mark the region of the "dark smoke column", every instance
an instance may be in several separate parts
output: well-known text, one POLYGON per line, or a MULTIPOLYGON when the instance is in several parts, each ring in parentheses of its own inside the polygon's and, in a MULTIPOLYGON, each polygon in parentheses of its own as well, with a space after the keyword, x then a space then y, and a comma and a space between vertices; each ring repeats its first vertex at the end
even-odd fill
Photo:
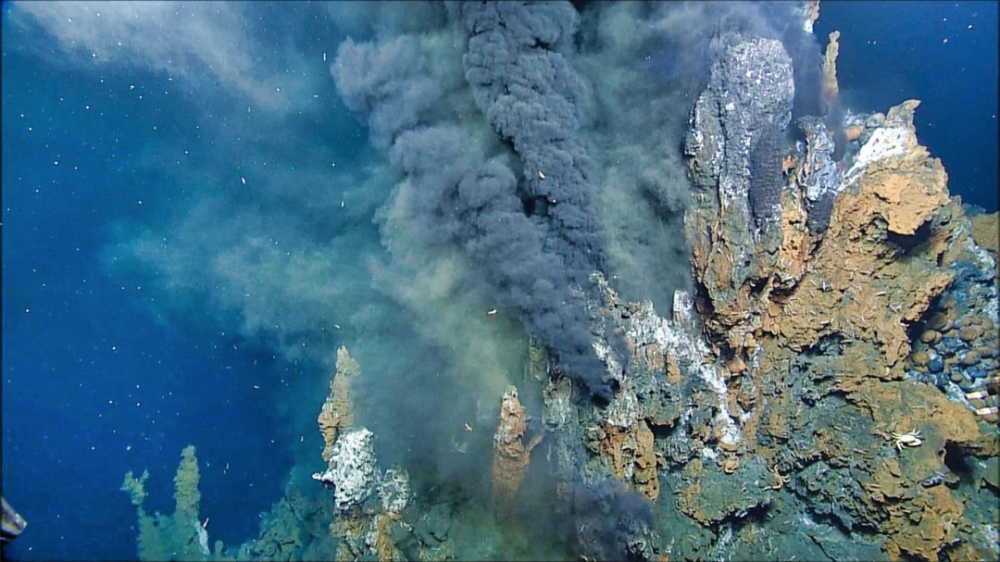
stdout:
POLYGON ((583 146, 574 138, 580 123, 579 103, 587 94, 585 85, 560 51, 571 43, 579 15, 568 2, 523 3, 519 2, 469 2, 450 5, 451 10, 469 37, 463 62, 466 76, 477 104, 498 134, 511 145, 522 161, 522 184, 529 211, 548 220, 552 237, 548 242, 564 259, 564 265, 572 282, 585 285, 591 272, 603 270, 604 238, 591 193, 592 162, 583 146))
POLYGON ((427 243, 458 243, 491 280, 499 303, 518 310, 528 331, 541 337, 556 353, 564 371, 584 383, 594 394, 609 395, 605 367, 594 351, 584 298, 570 287, 582 283, 599 262, 600 248, 594 241, 596 220, 580 213, 580 196, 561 186, 574 177, 572 156, 563 152, 548 154, 555 178, 564 178, 550 185, 547 192, 554 200, 562 189, 566 189, 565 205, 551 204, 562 209, 554 222, 526 214, 508 154, 491 155, 460 127, 442 77, 435 74, 435 66, 416 35, 405 35, 378 43, 356 43, 349 39, 340 46, 332 72, 345 105, 366 117, 373 145, 386 152, 393 165, 408 177, 410 188, 406 202, 412 223, 407 225, 427 243), (558 158, 569 158, 559 165, 558 158))

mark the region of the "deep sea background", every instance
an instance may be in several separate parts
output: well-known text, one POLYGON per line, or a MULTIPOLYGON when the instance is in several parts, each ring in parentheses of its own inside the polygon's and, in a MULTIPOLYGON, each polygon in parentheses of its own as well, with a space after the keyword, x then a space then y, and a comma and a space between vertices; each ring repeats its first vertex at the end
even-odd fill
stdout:
POLYGON ((822 46, 826 45, 829 32, 841 30, 840 49, 837 67, 842 102, 856 111, 884 111, 904 100, 914 98, 923 101, 916 112, 915 123, 918 137, 934 156, 941 158, 949 176, 949 192, 990 212, 998 209, 998 3, 993 1, 941 2, 885 1, 872 2, 823 0, 814 31, 822 46))
MULTIPOLYGON (((195 444, 201 470, 202 516, 209 518, 213 535, 234 546, 256 535, 261 514, 281 497, 296 447, 322 448, 312 426, 303 443, 290 437, 288 404, 281 404, 282 391, 319 367, 277 360, 270 350, 237 337, 211 317, 193 312, 181 322, 159 315, 140 278, 124 278, 116 272, 116 241, 122 234, 172 219, 171 211, 188 207, 193 191, 206 188, 198 170, 212 170, 236 184, 256 166, 261 149, 249 138, 245 147, 235 140, 258 117, 244 111, 207 79, 184 81, 165 72, 112 62, 101 67, 45 46, 56 40, 38 26, 21 27, 12 22, 21 6, 3 4, 2 203, 2 337, 3 495, 28 522, 28 531, 3 549, 9 559, 135 559, 136 516, 126 494, 119 490, 126 470, 149 470, 147 511, 173 512, 173 479, 183 446, 195 444), (208 87, 216 98, 195 89, 208 87)), ((303 45, 294 46, 315 77, 328 87, 319 95, 300 95, 321 110, 306 123, 310 128, 334 130, 329 115, 348 115, 334 100, 336 94, 321 51, 334 50, 342 38, 318 19, 300 28, 303 45)), ((284 45, 283 29, 257 28, 256 41, 284 45)), ((298 158, 271 147, 278 166, 294 166, 298 158)), ((341 165, 347 169, 358 141, 343 142, 341 165)), ((314 403, 300 404, 313 420, 324 397, 317 392, 314 403)))
MULTIPOLYGON (((3 551, 11 559, 133 558, 135 554, 135 511, 119 488, 126 470, 150 470, 148 510, 172 511, 172 478, 184 445, 196 444, 202 473, 202 515, 211 518, 210 533, 234 546, 256 534, 260 514, 278 500, 298 447, 316 444, 311 434, 304 445, 289 437, 288 420, 296 416, 280 398, 296 380, 315 373, 318 366, 285 362, 260 345, 236 337, 214 319, 193 314, 183 320, 159 315, 139 279, 121 276, 114 266, 116 233, 160 223, 185 206, 198 183, 179 181, 186 169, 215 169, 235 180, 242 164, 204 124, 239 129, 231 97, 209 98, 159 69, 114 64, 96 66, 51 47, 55 40, 41 27, 14 25, 19 6, 2 3, 2 283, 2 494, 30 523, 26 532, 3 551)), ((949 3, 823 2, 816 32, 823 45, 830 29, 842 30, 839 75, 844 103, 857 109, 883 111, 909 97, 924 100, 917 114, 918 135, 949 171, 951 192, 990 211, 997 209, 997 3, 991 2, 949 3)), ((321 52, 334 52, 341 39, 319 15, 294 31, 299 41, 292 46, 318 88, 310 114, 294 130, 344 130, 345 109, 339 104, 321 52)), ((340 155, 338 167, 349 167, 359 143, 356 133, 320 139, 340 155)), ((255 40, 287 49, 289 29, 262 29, 255 40)), ((327 160, 311 162, 277 150, 271 166, 327 166, 327 160)), ((302 406, 313 417, 323 396, 302 406)), ((261 5, 257 10, 292 10, 287 6, 261 5)))

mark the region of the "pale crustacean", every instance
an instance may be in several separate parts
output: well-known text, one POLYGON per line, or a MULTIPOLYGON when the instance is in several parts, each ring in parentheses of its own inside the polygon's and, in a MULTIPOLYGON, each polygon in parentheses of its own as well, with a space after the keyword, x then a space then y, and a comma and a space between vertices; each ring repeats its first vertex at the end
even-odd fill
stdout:
POLYGON ((900 451, 902 451, 904 447, 919 447, 922 443, 920 431, 915 429, 909 432, 901 434, 893 431, 892 435, 895 447, 900 451))

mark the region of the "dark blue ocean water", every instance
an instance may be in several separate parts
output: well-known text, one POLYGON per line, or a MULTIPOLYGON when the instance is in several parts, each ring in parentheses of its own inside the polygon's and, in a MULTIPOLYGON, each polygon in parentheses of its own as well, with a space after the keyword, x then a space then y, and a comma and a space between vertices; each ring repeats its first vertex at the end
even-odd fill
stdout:
MULTIPOLYGON (((19 51, 16 44, 27 39, 15 29, 4 28, 3 67, 3 494, 29 522, 29 531, 7 550, 16 558, 134 557, 135 512, 118 490, 125 470, 149 468, 153 474, 151 506, 171 511, 172 478, 183 446, 194 442, 201 456, 205 514, 220 513, 211 523, 230 536, 247 536, 256 530, 257 515, 279 496, 291 459, 286 447, 275 445, 280 425, 270 397, 294 369, 196 319, 182 325, 160 323, 150 312, 141 285, 108 274, 108 244, 117 220, 162 212, 176 187, 140 166, 141 146, 155 143, 188 127, 190 109, 181 96, 163 96, 163 76, 129 76, 142 84, 143 99, 130 95, 126 78, 109 71, 103 82, 94 72, 52 67, 38 58, 19 51)), ((192 151, 206 150, 205 142, 189 137, 192 151)))
MULTIPOLYGON (((312 87, 300 111, 289 112, 280 147, 246 141, 240 135, 254 133, 242 94, 197 76, 179 76, 155 64, 134 64, 124 58, 96 65, 80 50, 65 52, 43 26, 17 24, 19 6, 3 3, 2 338, 3 494, 30 523, 27 532, 4 549, 7 556, 19 559, 133 558, 135 554, 135 511, 119 488, 126 470, 150 470, 148 510, 172 511, 172 479, 183 446, 196 444, 202 472, 202 515, 210 518, 212 535, 234 545, 255 535, 260 514, 278 499, 299 447, 316 444, 312 434, 300 445, 301 418, 313 418, 323 395, 304 401, 295 381, 324 379, 316 364, 286 362, 262 344, 237 337, 233 327, 195 309, 183 317, 163 313, 143 278, 119 269, 117 241, 181 216, 205 184, 205 176, 185 178, 185 170, 208 170, 235 183, 243 171, 267 165, 256 160, 269 149, 271 167, 328 167, 329 159, 296 150, 296 138, 340 152, 342 169, 365 140, 350 129, 321 55, 341 42, 321 9, 300 7, 301 17, 288 17, 288 8, 262 4, 253 8, 255 53, 298 53, 298 60, 253 59, 275 73, 303 73, 312 87), (268 12, 286 28, 266 25, 268 12), (354 132, 340 136, 326 135, 335 130, 354 132), (297 400, 305 415, 288 406, 297 400)), ((862 110, 882 110, 913 96, 924 101, 917 118, 918 134, 950 171, 952 192, 989 209, 996 209, 997 13, 996 3, 898 5, 824 2, 816 34, 841 29, 840 81, 845 100, 862 110)))
MULTIPOLYGON (((3 245, 2 338, 3 496, 27 519, 28 531, 3 549, 13 559, 135 558, 136 514, 120 487, 126 470, 150 469, 148 511, 173 512, 173 479, 183 446, 196 444, 201 468, 202 516, 210 518, 213 535, 235 545, 256 535, 261 514, 280 498, 299 440, 288 419, 302 417, 282 406, 281 394, 306 375, 317 379, 316 366, 278 361, 266 347, 234 336, 212 316, 194 311, 184 319, 158 315, 154 296, 139 277, 119 274, 116 241, 172 219, 171 212, 185 209, 195 191, 207 189, 203 178, 184 178, 186 169, 216 169, 236 183, 260 151, 232 143, 223 150, 224 129, 241 130, 248 125, 233 121, 234 102, 218 87, 210 100, 194 88, 205 83, 128 63, 89 64, 86 54, 61 52, 54 38, 37 25, 18 26, 19 6, 3 3, 2 197, 3 245)), ((318 50, 312 57, 304 46, 299 50, 314 63, 309 70, 330 88, 316 106, 328 105, 334 87, 318 50)), ((304 41, 333 50, 340 39, 318 22, 304 41)), ((301 403, 313 420, 323 397, 317 392, 315 403, 301 403)), ((260 31, 261 42, 280 29, 260 31)), ((307 444, 317 447, 311 425, 307 444)))
POLYGON ((838 76, 843 103, 857 111, 884 111, 903 100, 914 98, 923 101, 915 116, 918 137, 934 156, 941 158, 949 176, 949 188, 952 194, 961 195, 964 201, 994 212, 998 207, 998 3, 993 1, 949 2, 871 1, 824 1, 814 30, 823 46, 831 30, 841 30, 838 76))

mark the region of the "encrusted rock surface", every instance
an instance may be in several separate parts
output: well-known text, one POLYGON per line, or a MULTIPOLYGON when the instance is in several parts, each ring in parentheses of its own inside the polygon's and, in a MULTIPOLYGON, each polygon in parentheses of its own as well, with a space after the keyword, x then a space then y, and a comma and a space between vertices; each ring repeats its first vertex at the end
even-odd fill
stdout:
POLYGON ((999 213, 995 212, 990 214, 978 214, 972 218, 972 235, 977 245, 985 250, 989 251, 995 259, 1000 249, 1000 242, 997 237, 1000 237, 1000 220, 998 220, 999 213))
POLYGON ((526 430, 527 415, 524 408, 519 402, 517 388, 511 385, 504 393, 501 405, 499 421, 494 437, 494 453, 492 471, 492 481, 494 498, 502 512, 509 512, 529 466, 531 453, 541 442, 544 434, 540 433, 536 435, 525 445, 522 439, 526 430))
POLYGON ((318 418, 319 427, 324 439, 325 447, 322 455, 324 460, 329 461, 333 452, 333 447, 339 433, 352 428, 354 423, 353 402, 351 387, 352 380, 359 374, 359 366, 350 356, 346 347, 342 346, 337 350, 336 372, 330 383, 330 393, 323 405, 318 418))
POLYGON ((824 95, 829 98, 834 97, 839 93, 839 86, 837 78, 836 60, 839 54, 839 45, 840 31, 832 31, 829 36, 829 42, 824 54, 823 72, 824 78, 824 95))
POLYGON ((412 500, 408 473, 400 467, 390 467, 383 474, 378 466, 374 448, 374 434, 365 427, 354 427, 353 416, 354 407, 350 387, 351 381, 360 375, 360 366, 350 356, 346 348, 341 346, 338 350, 336 373, 330 387, 330 394, 323 406, 319 419, 319 426, 325 442, 323 458, 328 464, 325 472, 313 474, 312 478, 333 489, 333 505, 337 509, 329 531, 338 542, 336 559, 341 560, 373 559, 392 560, 401 559, 393 534, 402 529, 404 536, 409 527, 403 520, 402 513, 412 500))
POLYGON ((371 495, 376 482, 376 462, 374 450, 374 434, 365 428, 360 428, 341 435, 334 445, 329 467, 324 473, 315 475, 314 478, 333 487, 336 507, 342 511, 361 503, 371 495))
MULTIPOLYGON (((199 515, 201 495, 199 488, 200 474, 195 446, 188 445, 182 452, 182 458, 174 479, 175 493, 175 510, 173 514, 148 514, 143 507, 147 494, 144 486, 150 474, 146 471, 137 479, 130 470, 127 474, 121 490, 127 492, 137 512, 139 534, 137 544, 139 558, 145 560, 205 560, 214 556, 209 547, 206 527, 207 519, 203 524, 199 515)), ((221 555, 223 546, 221 540, 215 543, 215 556, 221 555)))
POLYGON ((996 261, 974 240, 972 223, 948 194, 945 168, 918 143, 912 119, 918 102, 911 100, 878 115, 847 114, 847 156, 836 162, 834 136, 821 118, 800 119, 805 141, 793 149, 772 148, 781 158, 782 184, 763 215, 752 199, 756 147, 768 148, 765 128, 787 124, 780 56, 765 41, 725 38, 708 87, 696 105, 686 146, 698 194, 686 220, 697 284, 696 314, 684 315, 686 296, 677 294, 674 320, 660 318, 649 303, 623 303, 600 275, 592 279, 602 297, 590 307, 596 349, 617 389, 608 404, 594 403, 555 371, 546 388, 546 424, 553 436, 548 449, 569 489, 601 490, 604 482, 617 481, 655 503, 656 524, 634 534, 621 524, 620 543, 646 545, 630 552, 645 558, 766 557, 776 542, 801 552, 819 545, 822 556, 864 557, 979 558, 997 553, 996 511, 988 511, 989 496, 972 496, 952 467, 959 457, 981 475, 998 447, 996 432, 972 411, 995 402, 991 395, 970 403, 961 393, 982 387, 996 372, 996 261), (783 537, 758 514, 806 513, 811 546, 783 537), (770 61, 779 70, 758 80, 741 81, 761 61, 770 61), (919 432, 916 446, 897 446, 895 435, 919 432), (655 464, 657 485, 649 476, 649 464, 655 464))
MULTIPOLYGON (((857 148, 844 163, 833 162, 833 139, 820 119, 799 120, 807 141, 785 159, 787 183, 782 199, 782 236, 775 253, 768 245, 749 250, 749 243, 704 234, 741 232, 707 206, 695 207, 688 222, 702 298, 698 304, 710 336, 735 375, 726 382, 744 438, 736 458, 719 460, 735 479, 746 466, 755 467, 741 497, 759 494, 761 474, 772 473, 767 495, 790 489, 813 514, 836 517, 846 529, 875 530, 885 555, 936 559, 943 548, 961 549, 962 556, 996 547, 996 542, 967 543, 959 537, 976 535, 973 522, 963 517, 963 502, 949 486, 932 485, 950 469, 941 460, 946 449, 957 455, 985 454, 981 444, 987 438, 970 409, 933 387, 904 379, 909 364, 927 372, 933 358, 927 351, 906 361, 913 344, 911 333, 921 329, 929 308, 950 300, 941 297, 962 287, 963 267, 976 271, 968 277, 991 283, 968 284, 958 301, 974 303, 963 335, 952 320, 948 326, 968 350, 950 364, 975 369, 991 341, 977 326, 990 325, 995 289, 992 266, 974 247, 959 205, 948 198, 945 168, 917 142, 912 116, 919 102, 910 100, 881 115, 848 117, 860 130, 850 135, 857 148), (920 430, 923 444, 900 451, 892 450, 893 433, 901 434, 920 430), (962 266, 962 255, 976 265, 962 266)), ((688 485, 679 489, 679 509, 701 523, 716 522, 740 511, 723 498, 706 497, 705 466, 691 462, 683 473, 688 485)), ((714 169, 704 165, 704 154, 693 152, 692 172, 697 176, 714 169)), ((945 339, 932 333, 925 338, 930 346, 945 339)), ((713 175, 699 182, 710 186, 713 175)))
POLYGON ((286 485, 283 497, 273 505, 271 511, 262 515, 259 537, 241 545, 237 552, 236 560, 307 560, 323 558, 325 552, 333 552, 334 538, 330 533, 330 524, 334 517, 335 508, 327 495, 318 496, 307 493, 314 483, 297 466, 292 472, 286 485))
POLYGON ((382 509, 387 512, 398 514, 402 512, 407 506, 411 498, 411 493, 408 473, 400 467, 392 467, 387 469, 378 486, 378 494, 381 499, 382 509))
POLYGON ((685 145, 696 193, 685 221, 693 257, 693 273, 714 305, 712 319, 721 325, 708 327, 719 331, 742 320, 753 283, 774 264, 773 253, 781 239, 781 230, 771 227, 781 218, 782 164, 778 137, 790 122, 794 87, 790 57, 779 41, 759 38, 749 38, 730 31, 715 41, 717 51, 708 85, 695 104, 685 145))

